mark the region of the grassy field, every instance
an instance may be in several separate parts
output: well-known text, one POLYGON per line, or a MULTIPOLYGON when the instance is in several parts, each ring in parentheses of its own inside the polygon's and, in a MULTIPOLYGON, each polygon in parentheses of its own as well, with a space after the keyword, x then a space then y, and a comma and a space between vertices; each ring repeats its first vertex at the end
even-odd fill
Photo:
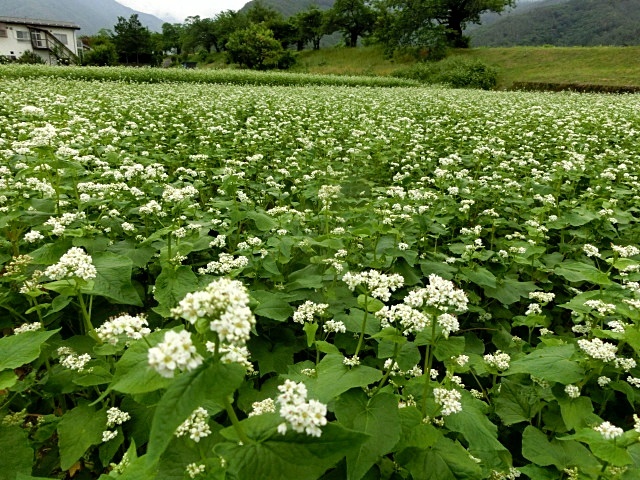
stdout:
MULTIPOLYGON (((512 47, 510 48, 481 48, 453 51, 451 55, 463 55, 479 59, 499 69, 499 88, 508 88, 515 82, 544 82, 640 86, 640 47, 512 47)), ((394 59, 385 58, 380 47, 363 47, 353 50, 341 48, 302 52, 295 70, 302 72, 358 75, 359 74, 390 75, 395 70, 409 65, 416 61, 408 56, 394 59)))

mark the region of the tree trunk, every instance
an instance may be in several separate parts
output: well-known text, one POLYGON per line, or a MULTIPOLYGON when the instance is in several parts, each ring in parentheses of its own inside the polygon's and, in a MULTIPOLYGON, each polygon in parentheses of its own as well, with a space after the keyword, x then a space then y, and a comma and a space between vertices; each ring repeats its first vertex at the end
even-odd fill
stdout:
POLYGON ((357 45, 358 34, 359 33, 351 31, 353 32, 350 32, 349 45, 347 46, 352 47, 356 47, 357 45))

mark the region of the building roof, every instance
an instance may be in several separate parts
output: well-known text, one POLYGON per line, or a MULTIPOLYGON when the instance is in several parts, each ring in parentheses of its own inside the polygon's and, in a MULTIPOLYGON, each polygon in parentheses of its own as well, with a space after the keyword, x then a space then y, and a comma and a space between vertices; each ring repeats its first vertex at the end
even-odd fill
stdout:
POLYGON ((63 28, 74 29, 79 30, 81 27, 75 23, 57 20, 52 20, 38 19, 28 18, 14 17, 0 16, 0 23, 13 24, 28 25, 44 27, 58 27, 63 28))

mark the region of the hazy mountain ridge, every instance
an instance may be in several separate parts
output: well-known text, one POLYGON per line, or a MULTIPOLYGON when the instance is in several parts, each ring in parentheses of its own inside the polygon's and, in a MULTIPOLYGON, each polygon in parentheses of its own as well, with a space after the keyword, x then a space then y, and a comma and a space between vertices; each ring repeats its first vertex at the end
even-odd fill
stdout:
POLYGON ((140 21, 152 31, 160 31, 164 21, 152 15, 136 11, 113 0, 58 0, 54 2, 50 0, 2 0, 0 7, 0 16, 5 16, 35 18, 51 20, 59 20, 77 23, 81 28, 79 35, 93 35, 103 28, 112 29, 117 22, 118 16, 128 18, 133 14, 138 14, 140 21))
POLYGON ((568 46, 625 45, 640 45, 640 0, 613 0, 605 2, 597 0, 547 0, 524 12, 511 14, 490 24, 486 24, 469 31, 473 46, 508 46, 523 45, 534 46, 545 45, 568 46))

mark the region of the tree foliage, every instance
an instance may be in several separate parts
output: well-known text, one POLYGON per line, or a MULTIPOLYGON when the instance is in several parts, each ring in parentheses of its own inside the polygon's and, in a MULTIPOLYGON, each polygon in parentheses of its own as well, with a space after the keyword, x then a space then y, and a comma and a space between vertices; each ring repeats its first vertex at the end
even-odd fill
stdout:
POLYGON ((279 68, 288 67, 291 56, 285 51, 280 43, 274 36, 272 31, 262 24, 252 24, 248 28, 234 32, 226 44, 227 52, 230 61, 237 63, 248 68, 263 69, 279 68))
POLYGON ((118 17, 118 21, 114 28, 113 42, 121 62, 128 63, 135 61, 135 63, 144 63, 150 61, 152 52, 151 47, 151 35, 147 27, 144 27, 140 21, 137 14, 133 14, 127 19, 124 17, 118 17))
POLYGON ((327 12, 326 33, 332 33, 338 31, 344 34, 345 44, 350 47, 356 47, 358 38, 364 36, 372 31, 375 21, 374 11, 365 0, 336 0, 332 8, 327 12))

